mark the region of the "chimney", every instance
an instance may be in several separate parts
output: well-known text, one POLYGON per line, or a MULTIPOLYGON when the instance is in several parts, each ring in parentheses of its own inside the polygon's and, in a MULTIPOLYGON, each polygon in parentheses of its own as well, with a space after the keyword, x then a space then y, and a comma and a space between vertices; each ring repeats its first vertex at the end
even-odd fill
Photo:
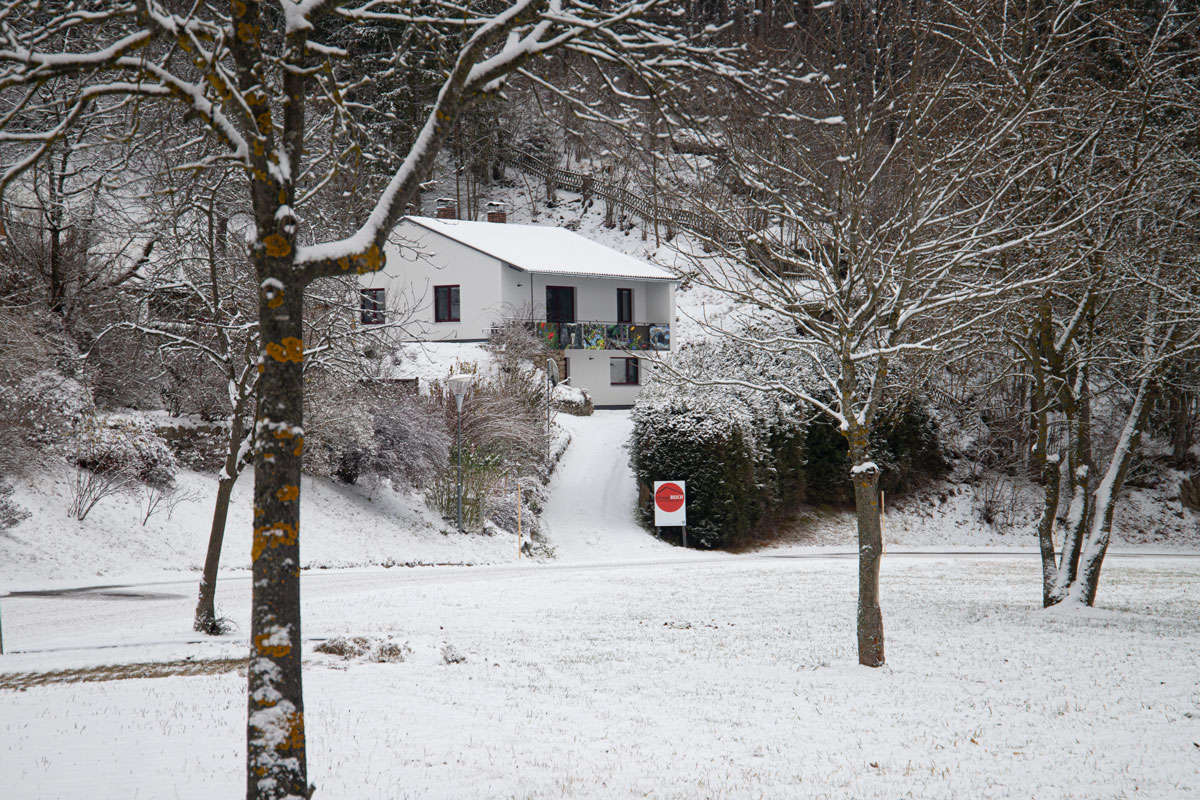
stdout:
POLYGON ((437 204, 436 217, 439 219, 458 219, 456 200, 450 198, 439 198, 437 204))
POLYGON ((487 203, 487 222, 504 224, 507 220, 506 207, 505 203, 497 201, 491 201, 487 203))

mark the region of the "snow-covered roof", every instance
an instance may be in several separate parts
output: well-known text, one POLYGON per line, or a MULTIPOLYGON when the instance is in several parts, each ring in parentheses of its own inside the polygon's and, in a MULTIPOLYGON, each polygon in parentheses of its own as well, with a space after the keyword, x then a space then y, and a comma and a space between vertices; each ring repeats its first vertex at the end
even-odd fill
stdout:
POLYGON ((545 226, 455 220, 408 216, 404 220, 494 257, 524 271, 538 273, 587 277, 632 279, 654 281, 677 281, 677 277, 670 272, 609 248, 564 228, 545 226))

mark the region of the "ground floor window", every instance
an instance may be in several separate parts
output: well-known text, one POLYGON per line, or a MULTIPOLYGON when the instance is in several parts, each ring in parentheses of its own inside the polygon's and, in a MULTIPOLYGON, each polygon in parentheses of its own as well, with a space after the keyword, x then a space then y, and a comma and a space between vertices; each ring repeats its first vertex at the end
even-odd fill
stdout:
POLYGON ((610 385, 639 385, 639 360, 635 358, 610 358, 610 385))
POLYGON ((435 322, 460 322, 460 287, 456 285, 434 286, 435 312, 435 322))
POLYGON ((361 323, 365 325, 383 324, 385 320, 385 290, 380 288, 361 289, 361 323))

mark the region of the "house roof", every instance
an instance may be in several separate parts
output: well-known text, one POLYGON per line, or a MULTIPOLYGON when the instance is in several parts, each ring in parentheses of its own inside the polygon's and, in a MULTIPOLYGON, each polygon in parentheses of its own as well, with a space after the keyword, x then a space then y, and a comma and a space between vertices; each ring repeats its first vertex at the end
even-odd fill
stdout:
POLYGON ((404 220, 494 257, 520 270, 536 273, 604 278, 619 278, 652 281, 678 281, 677 277, 668 271, 611 249, 566 229, 557 227, 468 221, 409 216, 404 220))

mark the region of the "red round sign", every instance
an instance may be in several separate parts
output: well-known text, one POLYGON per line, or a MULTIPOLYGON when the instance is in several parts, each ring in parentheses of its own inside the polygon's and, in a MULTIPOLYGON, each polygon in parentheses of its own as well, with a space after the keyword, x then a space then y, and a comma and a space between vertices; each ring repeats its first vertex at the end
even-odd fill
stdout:
POLYGON ((666 512, 676 512, 684 503, 684 491, 678 484, 672 483, 665 483, 659 487, 655 495, 655 502, 658 507, 666 512))

